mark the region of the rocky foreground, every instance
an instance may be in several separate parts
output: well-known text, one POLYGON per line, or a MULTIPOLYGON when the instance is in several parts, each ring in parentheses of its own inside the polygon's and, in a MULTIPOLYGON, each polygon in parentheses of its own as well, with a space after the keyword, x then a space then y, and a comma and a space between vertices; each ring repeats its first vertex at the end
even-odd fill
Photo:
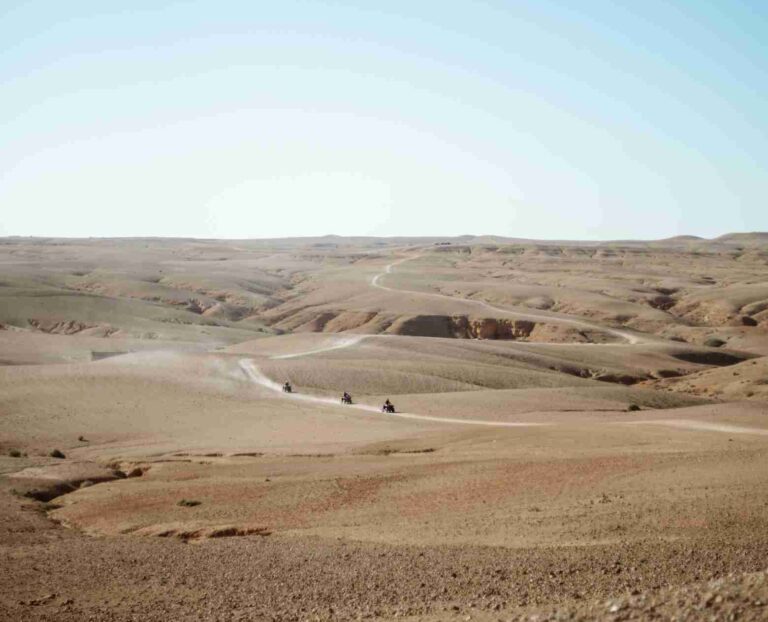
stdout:
POLYGON ((46 514, 52 507, 3 488, 0 579, 0 620, 351 620, 355 619, 570 620, 763 620, 768 612, 768 541, 760 535, 732 525, 700 540, 676 543, 650 538, 642 542, 605 544, 601 546, 518 549, 470 546, 399 546, 309 537, 254 536, 218 538, 191 545, 175 539, 124 537, 90 537, 52 522, 46 514))

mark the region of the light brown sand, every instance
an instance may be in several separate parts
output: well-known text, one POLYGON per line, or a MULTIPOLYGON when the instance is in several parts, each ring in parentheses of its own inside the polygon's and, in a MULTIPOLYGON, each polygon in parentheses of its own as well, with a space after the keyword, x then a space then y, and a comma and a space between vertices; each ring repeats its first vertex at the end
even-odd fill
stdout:
POLYGON ((676 241, 654 244, 577 245, 492 242, 434 247, 426 240, 312 242, 78 241, 9 240, 0 246, 0 361, 0 513, 0 619, 340 619, 409 617, 416 619, 606 618, 671 618, 706 610, 714 616, 762 619, 768 551, 765 539, 768 498, 768 411, 765 400, 768 292, 764 250, 759 245, 676 241), (387 396, 397 405, 398 417, 377 411, 387 396), (342 389, 353 393, 354 408, 337 403, 342 389), (275 390, 286 379, 294 383, 295 396, 275 390), (47 456, 56 447, 66 458, 47 456))

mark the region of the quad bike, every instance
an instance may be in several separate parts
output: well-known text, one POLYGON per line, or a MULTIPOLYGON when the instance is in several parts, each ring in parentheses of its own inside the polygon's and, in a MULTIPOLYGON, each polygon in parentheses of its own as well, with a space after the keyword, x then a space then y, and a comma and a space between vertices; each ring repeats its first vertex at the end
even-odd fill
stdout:
POLYGON ((395 408, 393 404, 389 403, 390 404, 384 404, 382 407, 382 412, 387 413, 395 413, 395 408))
POLYGON ((289 383, 285 383, 282 388, 283 392, 290 393, 292 393, 292 387, 289 383))
POLYGON ((341 398, 341 403, 344 404, 349 404, 351 405, 353 403, 350 395, 343 395, 341 398))

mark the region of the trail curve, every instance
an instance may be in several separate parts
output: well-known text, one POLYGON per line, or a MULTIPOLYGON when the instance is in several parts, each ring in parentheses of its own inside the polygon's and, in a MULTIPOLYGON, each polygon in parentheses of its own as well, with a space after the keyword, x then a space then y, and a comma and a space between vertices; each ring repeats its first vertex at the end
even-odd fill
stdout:
MULTIPOLYGON (((546 422, 511 422, 449 418, 401 412, 393 413, 382 413, 378 408, 365 404, 342 405, 337 399, 298 393, 283 393, 281 385, 267 377, 258 367, 252 359, 239 359, 239 366, 250 381, 290 399, 342 408, 346 411, 358 410, 388 418, 392 417, 447 424, 506 428, 541 427, 554 425, 546 422)), ((516 316, 559 322, 607 332, 626 340, 626 344, 545 344, 537 343, 533 345, 636 345, 642 342, 641 338, 627 331, 599 326, 572 318, 559 318, 532 313, 511 311, 483 301, 468 299, 459 299, 464 302, 485 308, 516 316)), ((681 429, 726 433, 735 433, 768 435, 768 430, 687 420, 642 420, 631 422, 608 422, 613 424, 648 425, 664 425, 681 429)), ((340 338, 335 344, 301 352, 270 356, 275 360, 297 358, 347 348, 358 344, 367 339, 380 337, 376 335, 347 335, 340 338)), ((393 267, 413 258, 405 257, 387 265, 384 271, 373 276, 370 282, 371 286, 387 291, 417 294, 456 301, 453 297, 437 293, 395 289, 382 284, 379 280, 387 274, 391 274, 393 267)))
MULTIPOLYGON (((533 319, 553 323, 567 324, 592 330, 596 330, 624 339, 626 343, 621 345, 636 345, 642 343, 644 339, 630 332, 619 329, 597 325, 578 319, 544 315, 526 311, 515 311, 503 308, 484 301, 465 298, 458 298, 434 292, 424 292, 412 290, 405 290, 388 287, 380 282, 382 277, 391 273, 394 266, 418 257, 406 257, 386 265, 384 271, 373 276, 370 282, 371 286, 387 291, 413 294, 448 300, 454 302, 459 301, 497 312, 518 317, 522 319, 533 319)), ((544 344, 547 345, 577 345, 581 346, 588 345, 618 345, 620 344, 544 344)))
MULTIPOLYGON (((281 385, 264 375, 252 359, 240 359, 239 365, 249 379, 254 383, 273 391, 281 394, 290 399, 338 407, 347 410, 357 410, 375 414, 387 418, 396 417, 408 419, 450 424, 513 428, 546 426, 552 424, 535 422, 508 422, 484 420, 476 420, 439 417, 400 412, 392 413, 383 413, 376 407, 364 404, 358 404, 342 405, 338 399, 298 393, 283 393, 281 385)), ((312 354, 322 350, 313 350, 302 354, 312 354)), ((349 346, 340 346, 332 349, 349 346)), ((297 353, 297 357, 302 355, 297 353)))

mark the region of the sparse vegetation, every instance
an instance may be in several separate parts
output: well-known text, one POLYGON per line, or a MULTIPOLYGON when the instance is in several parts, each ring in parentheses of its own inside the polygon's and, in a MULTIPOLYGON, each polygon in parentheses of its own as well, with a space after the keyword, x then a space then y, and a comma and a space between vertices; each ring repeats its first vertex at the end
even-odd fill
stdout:
POLYGON ((193 507, 201 505, 200 501, 196 500, 180 499, 182 500, 178 501, 177 505, 183 507, 193 507))
POLYGON ((24 455, 20 450, 16 449, 10 449, 8 453, 9 456, 15 458, 19 458, 24 456, 24 455))
POLYGON ((53 449, 49 454, 49 456, 53 458, 62 459, 66 458, 65 454, 58 449, 53 449))
POLYGON ((704 343, 705 346, 714 348, 718 348, 725 345, 725 341, 716 337, 711 337, 706 339, 704 343))
POLYGON ((88 442, 88 440, 82 435, 81 434, 78 438, 78 441, 81 442, 88 442))
POLYGON ((630 404, 627 409, 629 412, 633 412, 640 411, 641 409, 639 405, 632 403, 634 404, 630 404))

